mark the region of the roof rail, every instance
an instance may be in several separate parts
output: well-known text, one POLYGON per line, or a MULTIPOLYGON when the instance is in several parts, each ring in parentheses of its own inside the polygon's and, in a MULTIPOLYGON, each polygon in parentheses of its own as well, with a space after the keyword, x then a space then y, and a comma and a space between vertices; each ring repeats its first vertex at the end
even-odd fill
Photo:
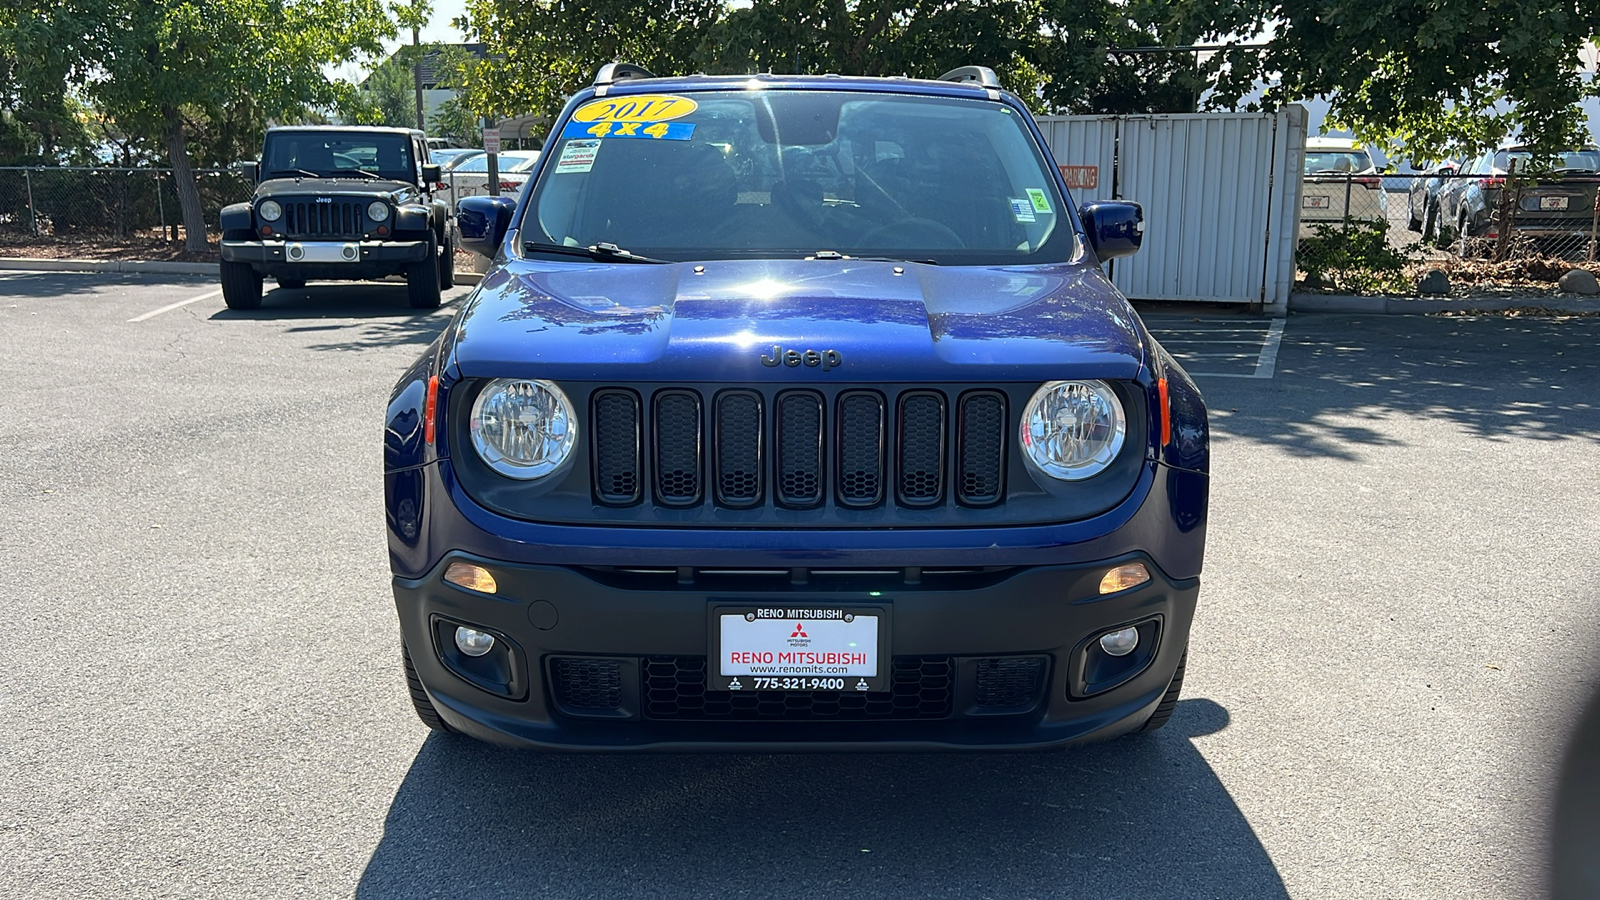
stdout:
POLYGON ((991 90, 999 90, 1001 86, 996 74, 991 68, 980 66, 965 66, 950 71, 940 76, 937 80, 964 83, 972 83, 991 90))
POLYGON ((592 83, 593 86, 599 86, 610 85, 620 81, 642 78, 655 78, 654 74, 639 66, 623 62, 614 62, 603 65, 598 71, 592 83))

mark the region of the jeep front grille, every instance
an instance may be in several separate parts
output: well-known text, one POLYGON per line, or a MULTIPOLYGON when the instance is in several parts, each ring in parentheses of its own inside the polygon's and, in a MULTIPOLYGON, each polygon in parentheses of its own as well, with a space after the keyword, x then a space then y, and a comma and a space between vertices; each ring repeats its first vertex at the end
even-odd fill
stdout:
POLYGON ((286 201, 281 201, 284 210, 283 233, 287 239, 360 239, 363 234, 363 213, 364 201, 335 200, 331 202, 301 201, 286 201))
POLYGON ((747 388, 705 389, 670 387, 640 396, 630 389, 602 388, 592 396, 591 417, 593 498, 604 506, 628 506, 647 499, 665 509, 694 507, 812 509, 829 502, 848 509, 869 509, 892 504, 909 509, 941 507, 951 495, 963 506, 989 506, 1005 500, 1006 401, 1000 390, 970 390, 953 397, 940 390, 916 389, 899 392, 860 388, 840 390, 830 398, 820 391, 794 388, 772 396, 747 388))

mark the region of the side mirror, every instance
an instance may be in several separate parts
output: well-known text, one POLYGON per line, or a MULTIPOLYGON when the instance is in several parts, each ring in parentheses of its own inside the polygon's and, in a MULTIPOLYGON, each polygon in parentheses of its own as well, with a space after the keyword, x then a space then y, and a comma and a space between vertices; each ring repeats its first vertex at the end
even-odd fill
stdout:
POLYGON ((513 198, 503 197, 478 196, 465 198, 459 202, 457 212, 457 224, 463 248, 475 253, 492 258, 496 255, 509 229, 516 202, 513 198))
POLYGON ((236 163, 235 167, 243 177, 253 184, 259 182, 259 165, 258 161, 252 160, 244 160, 236 163))
POLYGON ((1100 201, 1086 203, 1080 207, 1080 216, 1090 245, 1101 260, 1131 256, 1140 249, 1144 230, 1142 207, 1137 203, 1122 201, 1100 201))
POLYGON ((441 181, 442 177, 441 166, 436 164, 424 164, 421 168, 423 181, 430 183, 437 183, 441 181))

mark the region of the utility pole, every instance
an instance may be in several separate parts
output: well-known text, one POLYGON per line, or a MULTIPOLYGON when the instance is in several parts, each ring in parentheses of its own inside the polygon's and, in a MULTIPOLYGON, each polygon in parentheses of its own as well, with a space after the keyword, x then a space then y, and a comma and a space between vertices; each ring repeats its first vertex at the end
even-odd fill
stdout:
POLYGON ((412 30, 413 40, 413 62, 416 126, 418 130, 426 130, 424 113, 422 67, 423 60, 420 45, 420 28, 419 24, 413 24, 412 30))

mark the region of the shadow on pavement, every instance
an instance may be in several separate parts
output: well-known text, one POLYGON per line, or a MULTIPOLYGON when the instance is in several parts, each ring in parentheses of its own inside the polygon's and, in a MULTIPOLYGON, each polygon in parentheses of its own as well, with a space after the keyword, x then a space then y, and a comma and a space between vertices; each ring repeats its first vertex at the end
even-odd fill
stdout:
POLYGON ((1359 460, 1362 448, 1396 445, 1395 428, 1379 423, 1397 413, 1414 419, 1452 421, 1471 439, 1497 442, 1579 440, 1600 441, 1600 405, 1594 401, 1593 385, 1600 380, 1600 357, 1592 350, 1600 340, 1600 318, 1361 316, 1323 314, 1291 316, 1283 337, 1274 380, 1250 383, 1207 380, 1201 386, 1212 400, 1213 428, 1218 434, 1273 445, 1293 455, 1359 460), (1275 391, 1269 404, 1238 402, 1239 412, 1233 412, 1235 388, 1275 391))
POLYGON ((359 898, 447 896, 660 897, 1118 897, 1287 897, 1276 869, 1237 806, 1190 739, 1226 728, 1229 714, 1209 699, 1183 700, 1167 728, 1150 736, 1122 739, 1061 753, 925 755, 552 755, 506 750, 463 738, 432 735, 421 748, 392 805, 382 839, 359 882, 359 898))
POLYGON ((307 349, 349 351, 408 345, 426 346, 443 330, 465 292, 448 297, 438 310, 418 310, 409 306, 404 283, 329 283, 315 283, 303 289, 272 288, 270 282, 260 309, 244 311, 222 308, 209 317, 214 322, 243 321, 304 322, 282 329, 285 334, 320 333, 345 339, 307 345, 307 349))

